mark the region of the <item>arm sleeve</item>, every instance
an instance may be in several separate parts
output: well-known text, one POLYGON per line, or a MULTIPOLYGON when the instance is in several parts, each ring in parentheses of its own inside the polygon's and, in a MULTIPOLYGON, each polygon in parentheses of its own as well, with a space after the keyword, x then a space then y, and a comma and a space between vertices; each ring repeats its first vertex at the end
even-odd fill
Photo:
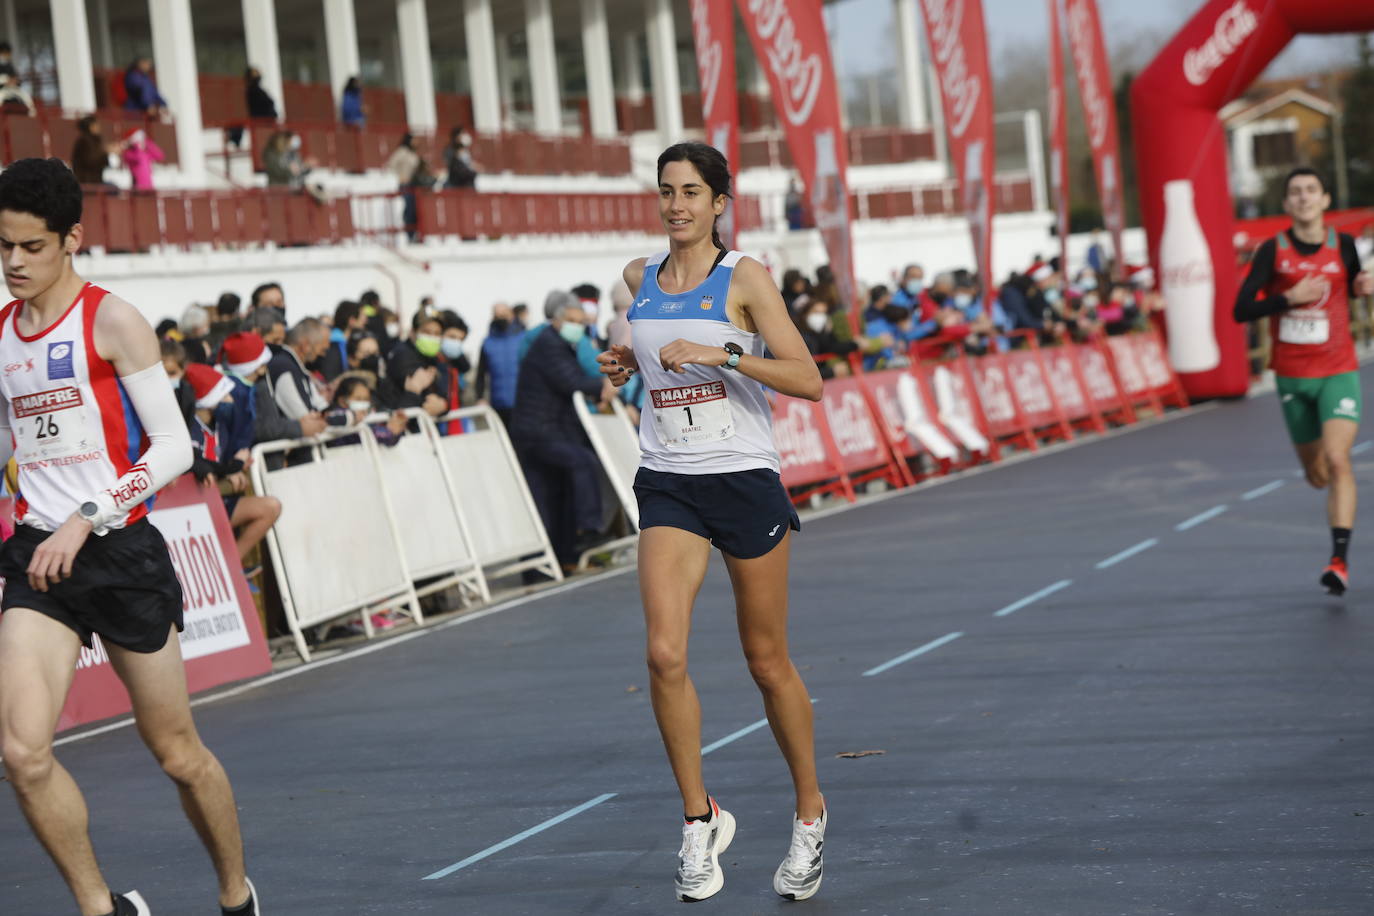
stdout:
POLYGON ((1363 269, 1353 237, 1341 232, 1339 238, 1341 257, 1346 270, 1348 283, 1347 293, 1351 300, 1356 299, 1355 284, 1357 276, 1363 269))
POLYGON ((602 387, 601 376, 590 378, 585 372, 574 353, 567 351, 566 355, 559 353, 554 358, 547 361, 541 360, 540 370, 554 390, 566 397, 578 392, 594 397, 600 394, 602 387))
POLYGON ((124 512, 149 498, 192 466, 192 450, 190 437, 161 363, 119 379, 143 428, 149 444, 136 463, 109 488, 91 497, 100 507, 102 520, 124 512))
POLYGON ((1285 297, 1279 294, 1266 295, 1263 299, 1257 298, 1268 286, 1273 277, 1276 246, 1272 239, 1261 244, 1252 262, 1250 271, 1240 289, 1233 310, 1233 318, 1240 323, 1283 312, 1290 307, 1285 297))

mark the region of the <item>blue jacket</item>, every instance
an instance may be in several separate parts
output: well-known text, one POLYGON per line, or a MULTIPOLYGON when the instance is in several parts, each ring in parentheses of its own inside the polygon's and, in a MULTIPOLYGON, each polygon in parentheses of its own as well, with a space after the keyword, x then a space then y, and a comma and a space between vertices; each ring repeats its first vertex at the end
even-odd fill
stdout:
POLYGON ((155 106, 167 107, 167 103, 159 93, 151 76, 136 68, 132 68, 124 74, 124 84, 127 96, 124 107, 128 110, 143 112, 155 106))
POLYGON ((353 90, 345 90, 342 95, 341 102, 341 120, 348 125, 361 126, 365 121, 361 91, 353 90))
POLYGON ((517 400, 510 434, 515 446, 552 442, 586 445, 587 440, 573 407, 571 396, 578 392, 591 397, 599 396, 603 382, 588 377, 579 364, 574 349, 549 325, 535 339, 525 360, 521 363, 517 383, 517 400))
POLYGON ((477 376, 478 397, 484 396, 488 376, 490 380, 489 401, 493 407, 501 410, 514 408, 520 361, 520 352, 524 344, 524 332, 518 328, 511 327, 504 333, 489 332, 482 345, 477 376))

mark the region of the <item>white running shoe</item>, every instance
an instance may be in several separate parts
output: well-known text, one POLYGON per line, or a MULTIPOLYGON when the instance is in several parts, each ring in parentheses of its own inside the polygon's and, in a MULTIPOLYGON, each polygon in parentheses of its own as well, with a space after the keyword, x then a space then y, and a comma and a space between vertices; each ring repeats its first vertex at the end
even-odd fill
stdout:
POLYGON ((791 843, 787 856, 776 871, 773 884, 776 893, 789 900, 805 900, 816 894, 821 884, 823 873, 823 841, 829 810, 824 809, 821 815, 816 821, 809 823, 794 819, 791 843))
POLYGON ((123 894, 115 895, 114 899, 115 903, 114 916, 151 916, 151 910, 147 903, 137 891, 130 891, 123 894))
POLYGON ((707 899, 720 891, 724 883, 723 873, 717 858, 729 847, 735 832, 735 819, 730 813, 720 808, 713 797, 708 799, 712 816, 710 822, 689 821, 684 824, 682 845, 679 854, 679 864, 675 878, 675 888, 678 899, 683 902, 694 902, 707 899))

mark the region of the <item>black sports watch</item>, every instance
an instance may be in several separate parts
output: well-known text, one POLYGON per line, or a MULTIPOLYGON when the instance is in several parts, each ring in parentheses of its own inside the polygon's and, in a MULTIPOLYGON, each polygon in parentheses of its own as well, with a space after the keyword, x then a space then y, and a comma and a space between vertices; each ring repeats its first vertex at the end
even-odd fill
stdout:
POLYGON ((728 342, 724 344, 724 348, 729 355, 723 367, 723 368, 736 369, 744 352, 741 346, 734 342, 728 342))

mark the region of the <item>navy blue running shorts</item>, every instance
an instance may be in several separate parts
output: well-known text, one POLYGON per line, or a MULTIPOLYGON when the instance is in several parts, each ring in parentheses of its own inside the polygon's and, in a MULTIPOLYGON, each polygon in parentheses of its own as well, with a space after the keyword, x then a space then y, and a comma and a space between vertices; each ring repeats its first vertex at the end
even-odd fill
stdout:
POLYGON ((70 578, 49 585, 47 592, 36 591, 29 583, 26 571, 36 549, 50 534, 22 524, 0 548, 0 575, 6 580, 0 609, 26 608, 52 618, 75 631, 87 649, 91 647, 93 633, 122 648, 141 653, 157 652, 166 644, 171 624, 183 630, 183 596, 166 543, 160 531, 145 518, 101 536, 90 535, 76 555, 70 578))
POLYGON ((637 472, 634 488, 639 508, 641 530, 657 526, 674 527, 697 534, 728 555, 740 559, 753 559, 767 554, 780 542, 788 530, 801 531, 799 517, 777 473, 768 469, 697 475, 669 473, 642 467, 637 472))

